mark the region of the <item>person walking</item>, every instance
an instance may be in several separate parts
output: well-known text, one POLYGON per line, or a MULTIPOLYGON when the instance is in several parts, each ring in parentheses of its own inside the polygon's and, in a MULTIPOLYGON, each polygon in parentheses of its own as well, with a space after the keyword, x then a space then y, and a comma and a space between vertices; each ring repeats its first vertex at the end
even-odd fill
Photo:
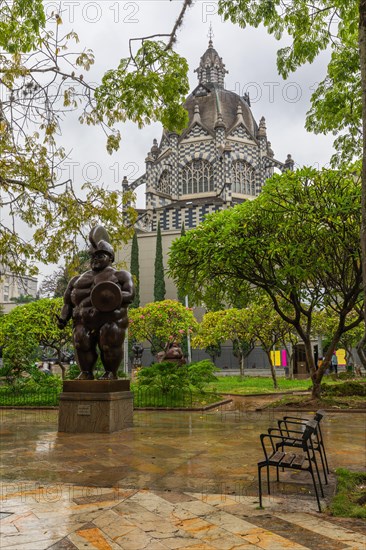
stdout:
POLYGON ((338 360, 335 350, 332 355, 331 362, 331 369, 332 373, 334 370, 335 374, 338 374, 338 360))

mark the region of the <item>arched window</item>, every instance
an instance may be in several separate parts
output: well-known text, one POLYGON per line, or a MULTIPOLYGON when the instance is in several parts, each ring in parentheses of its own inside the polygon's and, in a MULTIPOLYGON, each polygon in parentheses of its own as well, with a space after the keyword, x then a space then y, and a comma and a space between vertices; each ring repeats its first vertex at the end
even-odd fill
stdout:
POLYGON ((168 170, 164 170, 161 175, 158 182, 156 187, 156 191, 159 192, 169 195, 171 194, 171 180, 170 173, 168 170))
POLYGON ((199 160, 194 160, 186 164, 183 168, 181 172, 182 190, 182 194, 192 194, 208 192, 214 190, 214 186, 212 165, 207 160, 197 159, 199 160))
POLYGON ((246 162, 242 160, 237 160, 232 163, 232 192, 237 193, 251 195, 255 195, 255 174, 254 170, 252 166, 246 162))

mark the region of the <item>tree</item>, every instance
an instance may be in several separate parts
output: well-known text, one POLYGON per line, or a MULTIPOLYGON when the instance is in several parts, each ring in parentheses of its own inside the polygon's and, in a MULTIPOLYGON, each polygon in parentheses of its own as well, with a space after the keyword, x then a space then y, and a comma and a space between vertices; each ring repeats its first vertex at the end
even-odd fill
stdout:
POLYGON ((88 82, 84 75, 95 61, 91 50, 72 51, 70 44, 79 41, 76 32, 62 33, 62 19, 59 13, 54 13, 46 20, 43 3, 39 0, 3 0, 0 10, 0 82, 1 90, 0 111, 0 181, 2 189, 0 205, 10 220, 9 224, 0 223, 0 254, 10 270, 16 273, 36 273, 36 262, 55 263, 63 256, 71 260, 81 235, 86 239, 91 225, 97 222, 104 224, 114 243, 128 242, 137 213, 130 205, 132 193, 112 190, 85 181, 81 191, 77 191, 71 178, 56 178, 68 154, 59 143, 63 118, 71 111, 79 111, 79 122, 100 126, 107 136, 107 149, 109 153, 118 150, 121 134, 115 125, 130 119, 141 127, 151 121, 158 121, 171 130, 180 131, 185 125, 189 116, 182 105, 189 89, 187 74, 188 70, 187 62, 173 50, 177 31, 192 0, 184 0, 179 16, 171 33, 130 40, 129 56, 121 60, 118 67, 108 70, 97 87, 88 82), (26 227, 26 238, 19 229, 26 227))
POLYGON ((54 298, 63 297, 69 281, 74 276, 80 274, 90 268, 90 257, 87 250, 83 250, 76 253, 72 260, 64 266, 60 266, 50 275, 45 277, 40 288, 40 295, 44 297, 49 297, 54 298))
POLYGON ((361 322, 363 304, 361 254, 359 238, 360 224, 359 210, 360 182, 356 171, 317 170, 305 168, 298 171, 273 176, 255 201, 247 202, 231 209, 211 215, 199 227, 172 244, 169 262, 169 273, 177 283, 193 290, 197 295, 213 281, 239 287, 244 281, 263 291, 270 297, 274 309, 283 320, 293 326, 305 346, 306 356, 312 377, 314 397, 319 397, 321 379, 330 361, 331 353, 327 354, 322 367, 316 371, 311 344, 313 310, 327 306, 332 308, 337 317, 337 325, 332 336, 332 350, 336 346, 342 334, 352 329, 361 322), (354 320, 348 321, 348 313, 353 310, 358 314, 354 320))
MULTIPOLYGON (((277 379, 275 365, 272 358, 272 352, 279 343, 288 347, 288 337, 291 332, 290 326, 275 310, 271 299, 267 294, 260 293, 258 299, 248 307, 246 313, 248 321, 248 330, 254 339, 258 341, 265 352, 269 361, 274 388, 278 389, 277 379)), ((286 311, 286 304, 282 304, 281 310, 286 311)), ((292 357, 290 357, 290 365, 292 361, 292 357)))
POLYGON ((131 254, 130 271, 134 281, 135 291, 135 296, 133 301, 130 306, 130 308, 135 308, 139 307, 140 303, 139 282, 139 252, 137 234, 135 230, 133 237, 131 248, 131 254))
POLYGON ((166 290, 165 286, 164 273, 163 257, 162 244, 162 238, 161 233, 160 222, 158 222, 157 230, 156 243, 156 251, 154 269, 154 301, 163 301, 165 297, 166 290))
MULTIPOLYGON (((178 288, 177 297, 179 302, 180 302, 184 305, 186 305, 186 294, 183 292, 182 292, 180 288, 178 288)), ((181 232, 180 236, 182 237, 186 235, 185 226, 183 221, 183 223, 181 228, 181 232)))
POLYGON ((233 308, 225 311, 225 315, 221 320, 221 324, 223 336, 228 340, 231 340, 233 344, 233 350, 239 360, 240 372, 241 376, 244 376, 247 358, 253 350, 255 346, 255 339, 249 329, 250 326, 247 309, 233 308))
POLYGON ((233 347, 237 352, 239 363, 241 376, 244 376, 245 364, 245 360, 254 348, 255 340, 249 332, 249 319, 247 316, 247 310, 233 308, 225 310, 211 312, 207 312, 204 316, 199 326, 198 335, 194 338, 193 345, 196 347, 202 347, 206 348, 213 347, 221 348, 222 343, 229 340, 233 343, 233 347))
POLYGON ((64 359, 63 355, 64 349, 72 346, 72 331, 71 326, 61 331, 57 328, 56 317, 62 306, 62 299, 41 299, 15 308, 9 313, 0 318, 0 345, 3 349, 3 363, 8 373, 17 377, 37 359, 46 347, 56 354, 58 363, 62 370, 63 378, 65 369, 63 363, 64 359))
MULTIPOLYGON (((306 124, 307 129, 319 133, 332 133, 337 136, 334 146, 337 152, 332 161, 347 161, 362 156, 361 232, 362 267, 363 273, 363 291, 366 296, 366 0, 315 0, 309 3, 304 0, 291 0, 287 2, 269 2, 265 0, 219 0, 219 12, 227 19, 244 27, 248 24, 256 27, 262 23, 275 38, 280 39, 286 30, 292 39, 292 44, 278 50, 277 65, 280 74, 285 78, 303 64, 307 62, 311 63, 322 50, 330 47, 332 52, 325 79, 318 86, 311 99, 311 108, 308 114, 306 124)), ((366 300, 364 306, 364 336, 359 346, 360 352, 366 358, 366 300)))
POLYGON ((161 351, 166 352, 171 342, 181 342, 183 336, 189 331, 194 331, 197 325, 192 310, 173 300, 165 300, 163 301, 150 303, 145 306, 129 310, 129 333, 131 338, 141 342, 146 340, 152 345, 152 353, 155 354, 161 351))

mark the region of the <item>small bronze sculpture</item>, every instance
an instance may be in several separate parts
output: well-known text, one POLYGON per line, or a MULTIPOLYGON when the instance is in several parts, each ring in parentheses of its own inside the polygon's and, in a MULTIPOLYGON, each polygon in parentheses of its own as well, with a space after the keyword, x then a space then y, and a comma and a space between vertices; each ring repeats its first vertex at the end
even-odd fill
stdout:
POLYGON ((57 323, 60 329, 64 328, 69 320, 73 318, 73 338, 77 362, 81 371, 78 379, 85 380, 94 380, 93 371, 98 357, 97 346, 100 351, 100 357, 106 372, 99 379, 110 380, 117 379, 117 372, 123 358, 123 344, 126 330, 128 326, 127 307, 134 299, 134 288, 131 275, 126 271, 117 271, 111 265, 114 260, 114 252, 105 229, 101 226, 97 226, 91 230, 89 237, 90 242, 91 270, 71 279, 64 295, 64 305, 57 323))
POLYGON ((185 365, 186 363, 183 352, 181 348, 177 342, 173 342, 169 344, 168 349, 157 354, 157 362, 160 363, 164 361, 168 361, 176 364, 180 366, 185 365))
POLYGON ((142 357, 144 349, 141 343, 136 342, 132 347, 132 351, 134 356, 132 366, 133 368, 137 368, 141 367, 142 363, 142 357))

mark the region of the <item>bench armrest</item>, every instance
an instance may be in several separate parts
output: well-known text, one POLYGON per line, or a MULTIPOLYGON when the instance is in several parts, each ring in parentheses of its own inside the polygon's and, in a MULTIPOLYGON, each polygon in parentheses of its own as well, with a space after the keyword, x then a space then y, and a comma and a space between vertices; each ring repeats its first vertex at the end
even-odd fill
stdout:
MULTIPOLYGON (((273 451, 275 451, 275 447, 273 441, 274 440, 280 440, 283 442, 287 439, 289 439, 284 436, 280 435, 273 435, 269 433, 265 434, 261 434, 260 437, 261 443, 266 459, 267 460, 268 460, 268 456, 264 441, 267 437, 270 440, 273 451)), ((301 438, 291 438, 294 442, 298 442, 303 443, 303 439, 301 438)))

